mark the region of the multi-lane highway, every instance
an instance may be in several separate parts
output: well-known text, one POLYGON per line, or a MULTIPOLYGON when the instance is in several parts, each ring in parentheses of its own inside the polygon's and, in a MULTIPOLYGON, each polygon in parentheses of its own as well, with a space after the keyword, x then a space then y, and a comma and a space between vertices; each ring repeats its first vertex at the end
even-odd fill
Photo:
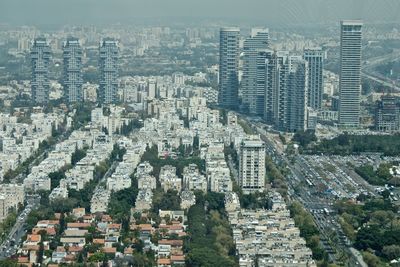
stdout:
POLYGON ((373 71, 373 68, 379 65, 383 64, 387 62, 392 62, 400 59, 400 51, 396 49, 393 53, 383 56, 372 58, 364 62, 362 68, 362 75, 363 77, 374 81, 384 86, 389 87, 396 91, 400 92, 400 86, 394 81, 387 77, 385 77, 373 71))
POLYGON ((0 247, 0 260, 11 256, 15 254, 21 241, 21 239, 25 234, 26 232, 24 228, 27 219, 30 212, 38 207, 40 202, 40 195, 32 195, 27 197, 27 204, 24 209, 19 215, 16 222, 6 238, 3 242, 0 247))
POLYGON ((351 245, 338 222, 338 217, 332 212, 333 208, 333 200, 322 196, 318 196, 316 189, 307 187, 307 179, 304 174, 305 171, 314 172, 311 167, 304 171, 304 166, 298 158, 294 158, 294 163, 288 159, 284 152, 279 150, 274 141, 269 137, 264 124, 260 122, 254 122, 248 117, 243 117, 257 133, 259 133, 266 144, 266 153, 271 156, 276 164, 282 164, 288 168, 290 173, 287 177, 289 199, 297 201, 301 203, 307 211, 311 213, 318 228, 321 234, 321 244, 329 255, 330 260, 337 262, 342 261, 343 257, 347 258, 350 266, 366 266, 365 262, 351 250, 351 245))

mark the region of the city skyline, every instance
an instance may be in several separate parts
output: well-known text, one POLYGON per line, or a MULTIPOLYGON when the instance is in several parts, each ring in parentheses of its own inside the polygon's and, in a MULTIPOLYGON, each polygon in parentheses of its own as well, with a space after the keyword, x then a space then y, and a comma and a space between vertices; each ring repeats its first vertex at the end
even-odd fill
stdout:
POLYGON ((2 0, 0 4, 0 266, 117 266, 280 267, 284 266, 311 267, 365 266, 374 267, 399 264, 400 259, 400 212, 400 25, 398 0, 255 0, 243 1, 229 0, 205 1, 183 0, 2 0))

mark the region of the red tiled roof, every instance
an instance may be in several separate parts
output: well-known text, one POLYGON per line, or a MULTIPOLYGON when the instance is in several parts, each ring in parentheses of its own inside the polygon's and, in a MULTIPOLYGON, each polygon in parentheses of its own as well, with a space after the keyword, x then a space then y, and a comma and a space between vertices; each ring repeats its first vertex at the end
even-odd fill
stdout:
POLYGON ((87 228, 91 226, 91 224, 89 223, 82 223, 77 222, 73 223, 67 223, 67 228, 87 228))
POLYGON ((39 234, 40 231, 46 231, 47 234, 52 236, 56 235, 56 231, 54 227, 51 227, 43 228, 36 227, 32 229, 32 234, 39 234))
POLYGON ((68 252, 79 252, 83 250, 83 247, 76 246, 72 246, 68 248, 68 252))
POLYGON ((158 259, 157 262, 159 265, 170 265, 171 263, 170 259, 166 258, 160 258, 162 259, 158 259))
POLYGON ((18 256, 18 263, 28 263, 29 262, 29 258, 27 257, 20 256, 19 258, 18 256))
POLYGON ((56 249, 57 252, 65 252, 66 251, 65 248, 66 247, 60 246, 59 245, 56 249))
POLYGON ((105 240, 103 239, 93 239, 93 243, 96 244, 104 244, 105 242, 105 240))
POLYGON ((27 241, 30 242, 40 242, 41 240, 41 236, 37 234, 31 234, 27 236, 27 241))
POLYGON ((111 216, 109 215, 104 214, 104 216, 103 214, 101 220, 104 222, 111 222, 112 220, 111 216))
POLYGON ((170 258, 171 262, 178 261, 185 261, 185 257, 182 255, 171 255, 170 258))
POLYGON ((183 240, 171 240, 163 239, 158 241, 158 244, 168 245, 175 246, 183 246, 183 240))
POLYGON ((138 229, 145 231, 152 231, 153 229, 152 225, 150 224, 140 224, 136 226, 135 229, 137 228, 138 229))
POLYGON ((37 251, 39 250, 39 245, 27 245, 23 246, 23 249, 37 251))
POLYGON ((121 224, 111 224, 107 225, 107 229, 108 228, 111 229, 109 228, 116 229, 120 229, 121 228, 121 224))
POLYGON ((48 224, 55 225, 59 224, 59 220, 40 220, 42 221, 38 221, 37 225, 40 224, 48 224))
POLYGON ((132 254, 134 250, 132 249, 134 248, 128 247, 124 249, 124 254, 132 254))
POLYGON ((112 248, 103 248, 103 251, 106 253, 116 253, 116 248, 114 247, 110 247, 112 248))

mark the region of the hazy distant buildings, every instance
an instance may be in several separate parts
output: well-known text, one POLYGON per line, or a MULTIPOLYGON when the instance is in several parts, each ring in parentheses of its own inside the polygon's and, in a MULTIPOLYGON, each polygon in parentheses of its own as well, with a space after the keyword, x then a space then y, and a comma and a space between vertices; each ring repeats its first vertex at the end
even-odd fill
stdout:
POLYGON ((266 59, 271 57, 272 51, 267 50, 269 46, 269 33, 268 29, 260 29, 256 28, 251 30, 251 36, 244 41, 243 77, 242 75, 241 89, 243 106, 245 110, 254 115, 264 115, 265 99, 265 90, 266 74, 265 70, 266 64, 266 59))
POLYGON ((31 56, 31 63, 32 73, 31 84, 32 98, 35 103, 42 104, 48 102, 50 88, 49 77, 49 67, 51 54, 51 50, 49 44, 45 38, 36 38, 33 43, 30 54, 31 56))
POLYGON ((362 21, 341 21, 341 36, 340 59, 340 75, 339 88, 340 92, 339 113, 339 125, 342 127, 359 127, 360 107, 361 73, 361 58, 362 36, 362 21))
POLYGON ((218 100, 220 105, 224 107, 229 108, 235 109, 239 106, 238 97, 238 89, 239 85, 238 78, 239 56, 239 50, 240 28, 221 28, 220 33, 220 46, 219 63, 220 61, 219 76, 220 80, 219 85, 219 96, 218 100))
POLYGON ((376 130, 386 132, 391 132, 400 131, 400 104, 399 99, 393 96, 388 95, 382 96, 381 100, 377 102, 377 105, 375 117, 375 126, 376 130))
POLYGON ((308 106, 316 110, 321 109, 323 92, 323 84, 324 86, 323 77, 323 52, 321 48, 313 48, 311 49, 305 49, 304 54, 304 58, 308 63, 308 81, 309 85, 308 92, 308 106))
POLYGON ((99 53, 100 82, 99 87, 99 96, 98 101, 106 104, 111 103, 115 103, 117 100, 117 90, 118 82, 117 84, 118 72, 118 64, 119 50, 118 45, 116 40, 109 38, 107 38, 100 42, 99 53))
POLYGON ((80 45, 79 40, 71 37, 67 39, 63 46, 64 76, 64 82, 65 100, 71 103, 82 101, 83 97, 83 93, 82 86, 83 82, 82 71, 82 49, 80 45))
POLYGON ((264 142, 259 139, 254 137, 249 139, 245 140, 241 143, 239 155, 239 183, 244 193, 249 193, 259 191, 263 191, 265 187, 265 146, 264 142))

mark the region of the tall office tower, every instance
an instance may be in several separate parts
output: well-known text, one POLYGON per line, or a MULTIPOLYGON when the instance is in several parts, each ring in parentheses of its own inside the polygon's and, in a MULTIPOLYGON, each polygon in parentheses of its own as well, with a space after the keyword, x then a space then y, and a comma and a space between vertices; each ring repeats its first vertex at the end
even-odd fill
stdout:
POLYGON ((362 21, 341 21, 341 37, 340 60, 340 75, 339 88, 340 92, 339 95, 340 99, 339 106, 339 126, 346 128, 353 128, 359 126, 360 108, 361 72, 361 58, 362 36, 362 21))
POLYGON ((64 88, 66 101, 70 103, 82 101, 83 97, 83 93, 82 86, 83 82, 82 71, 82 49, 79 42, 77 38, 70 37, 64 42, 63 49, 64 73, 64 88))
POLYGON ((49 44, 45 38, 37 38, 33 41, 33 45, 30 53, 31 57, 32 69, 31 88, 32 94, 32 98, 35 103, 42 104, 48 102, 50 88, 49 77, 49 67, 51 54, 51 50, 49 44))
POLYGON ((239 56, 239 44, 240 28, 221 28, 220 33, 220 55, 219 63, 220 61, 219 75, 220 79, 219 84, 219 96, 218 100, 220 106, 227 108, 235 109, 239 106, 238 95, 238 91, 239 83, 238 78, 239 56))
POLYGON ((272 51, 267 50, 269 45, 269 34, 268 29, 252 29, 251 36, 244 41, 244 48, 243 73, 241 85, 242 104, 246 111, 253 115, 264 115, 265 97, 265 67, 266 59, 271 57, 272 51))
POLYGON ((265 146, 264 142, 260 140, 259 136, 253 136, 253 137, 243 141, 240 146, 239 163, 239 183, 244 193, 259 192, 263 191, 265 188, 265 146))
POLYGON ((289 53, 285 51, 280 51, 273 54, 270 59, 267 59, 266 68, 265 98, 265 110, 264 117, 267 123, 272 124, 278 129, 282 129, 282 130, 287 128, 287 119, 288 83, 290 64, 289 57, 289 53))
POLYGON ((99 101, 106 104, 113 103, 117 102, 117 90, 118 82, 117 84, 118 72, 118 63, 119 51, 118 44, 116 40, 109 38, 105 38, 100 44, 99 50, 100 84, 99 89, 100 97, 99 101))
POLYGON ((308 76, 309 87, 308 94, 308 106, 316 110, 321 109, 323 92, 323 52, 321 48, 313 48, 309 49, 304 49, 304 58, 308 63, 308 69, 309 67, 308 76))
POLYGON ((308 61, 301 59, 293 58, 291 61, 291 65, 290 69, 288 87, 288 120, 287 127, 286 131, 293 132, 299 131, 303 131, 307 130, 308 124, 308 116, 307 112, 308 94, 309 85, 308 83, 309 75, 308 70, 309 72, 308 61))
POLYGON ((284 51, 277 51, 266 61, 265 96, 265 109, 264 118, 266 122, 273 125, 278 131, 287 131, 292 132, 307 129, 307 110, 308 88, 308 63, 299 56, 290 56, 288 52, 284 51))

